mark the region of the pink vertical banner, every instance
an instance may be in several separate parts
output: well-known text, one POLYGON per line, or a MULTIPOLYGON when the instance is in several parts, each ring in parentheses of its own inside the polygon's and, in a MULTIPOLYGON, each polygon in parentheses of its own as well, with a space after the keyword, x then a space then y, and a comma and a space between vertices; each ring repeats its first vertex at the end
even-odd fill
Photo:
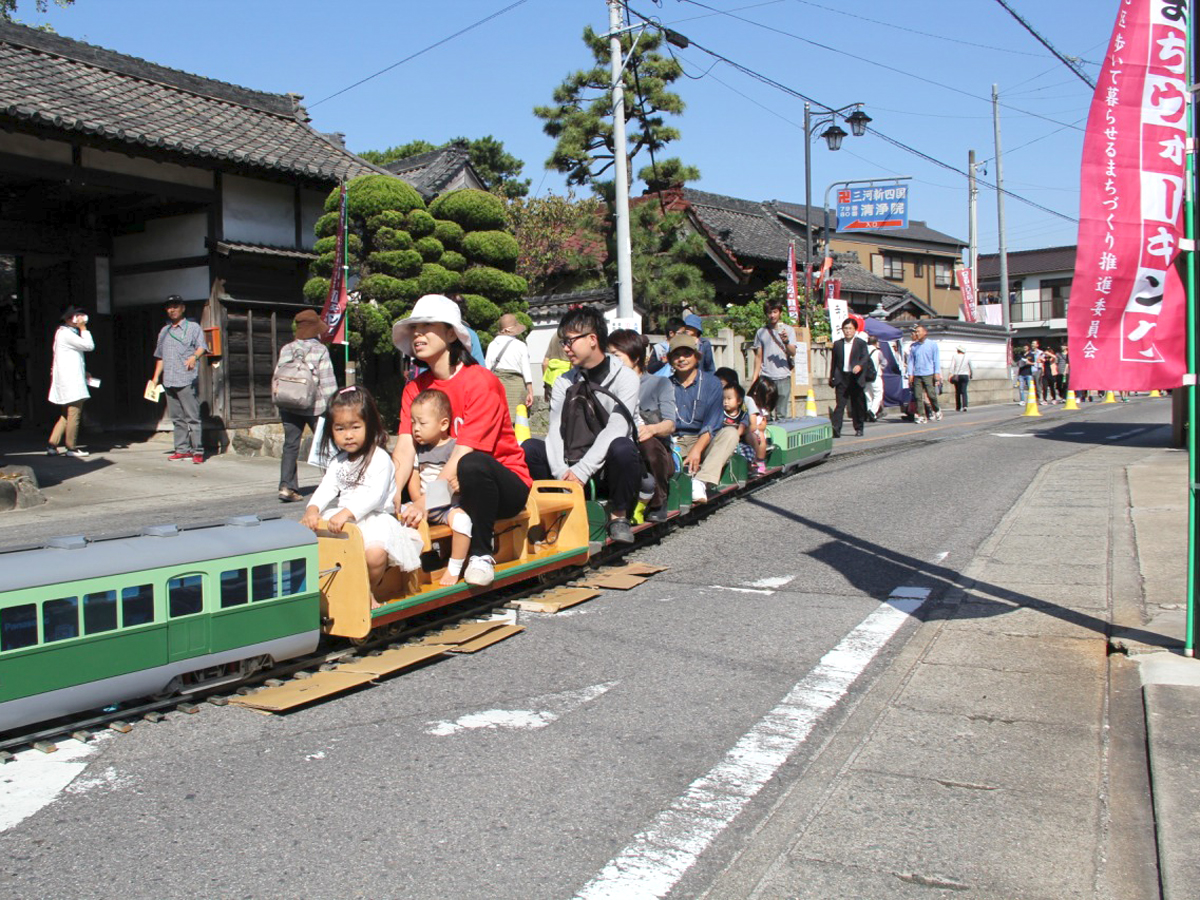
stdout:
POLYGON ((787 302, 789 315, 795 323, 799 321, 798 295, 795 250, 795 242, 790 243, 787 264, 787 302))
POLYGON ((1108 52, 1091 105, 1082 156, 1080 227, 1068 318, 1072 386, 1087 390, 1144 390, 1180 387, 1185 369, 1185 292, 1174 264, 1183 235, 1183 210, 1188 113, 1187 73, 1189 0, 1122 0, 1108 52))
POLYGON ((956 268, 955 272, 963 299, 964 320, 968 322, 974 322, 978 321, 976 295, 973 270, 965 267, 956 268))

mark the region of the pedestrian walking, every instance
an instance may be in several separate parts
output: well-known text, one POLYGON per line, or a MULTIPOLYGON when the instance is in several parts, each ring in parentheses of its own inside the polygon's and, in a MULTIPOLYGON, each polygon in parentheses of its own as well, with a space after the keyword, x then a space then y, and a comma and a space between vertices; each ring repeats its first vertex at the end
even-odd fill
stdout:
POLYGON ((876 336, 870 335, 867 340, 870 358, 875 370, 875 378, 867 384, 865 389, 867 404, 867 422, 876 422, 881 416, 884 398, 884 371, 886 364, 876 336))
POLYGON ((1058 356, 1050 347, 1042 355, 1041 388, 1041 394, 1042 402, 1054 404, 1060 400, 1057 395, 1058 381, 1058 356))
POLYGON ((79 308, 71 306, 64 312, 54 337, 49 402, 62 407, 62 411, 49 436, 47 454, 57 456, 59 444, 65 440, 65 455, 85 458, 89 453, 76 445, 84 403, 90 396, 84 353, 94 350, 94 339, 88 328, 88 316, 79 308))
POLYGON ((750 383, 756 382, 761 375, 772 381, 778 393, 774 410, 762 410, 773 419, 787 418, 792 393, 791 382, 796 350, 796 334, 791 325, 781 321, 784 307, 781 301, 773 299, 766 302, 766 325, 757 331, 753 343, 754 365, 750 383))
POLYGON ((294 502, 303 499, 298 489, 297 464, 304 428, 308 427, 315 437, 318 418, 324 414, 329 399, 337 390, 336 378, 328 350, 321 339, 327 328, 316 310, 304 309, 293 317, 294 340, 281 348, 276 370, 277 375, 286 366, 300 366, 302 374, 307 373, 316 383, 311 402, 301 406, 287 408, 279 406, 284 435, 280 469, 279 498, 282 502, 294 502))
POLYGON ((952 358, 950 380, 955 390, 955 397, 956 411, 966 411, 969 405, 968 394, 969 383, 973 375, 973 366, 962 345, 956 345, 956 355, 952 358))
POLYGON ((185 317, 186 307, 180 295, 170 295, 163 305, 169 322, 159 331, 154 354, 156 361, 152 382, 157 384, 161 383, 167 396, 168 409, 173 422, 174 452, 169 456, 170 461, 190 459, 196 464, 204 463, 204 458, 197 382, 199 371, 198 364, 207 352, 203 332, 199 324, 185 317))
POLYGON ((526 329, 514 314, 503 314, 498 321, 496 337, 488 344, 485 362, 488 369, 495 373, 504 387, 510 417, 515 423, 517 406, 523 404, 528 414, 532 409, 534 397, 530 363, 527 346, 519 337, 526 329))
POLYGON ((917 324, 911 330, 912 341, 908 351, 908 368, 909 382, 915 404, 915 421, 919 424, 923 424, 929 419, 939 420, 943 418, 937 399, 937 392, 942 382, 938 342, 927 339, 927 330, 923 325, 917 324))
POLYGON ((866 413, 866 399, 864 385, 875 379, 868 344, 857 338, 857 322, 852 318, 846 318, 842 325, 843 337, 834 343, 831 361, 831 372, 829 384, 836 391, 836 403, 831 419, 833 436, 840 439, 845 407, 849 403, 856 437, 862 435, 866 413))
POLYGON ((1031 347, 1027 345, 1019 352, 1016 362, 1018 372, 1019 402, 1023 407, 1027 401, 1028 392, 1033 389, 1036 398, 1036 386, 1033 373, 1035 355, 1031 347))
POLYGON ((1060 399, 1067 400, 1067 393, 1070 389, 1069 376, 1070 366, 1067 346, 1063 346, 1059 351, 1058 360, 1058 387, 1060 399))

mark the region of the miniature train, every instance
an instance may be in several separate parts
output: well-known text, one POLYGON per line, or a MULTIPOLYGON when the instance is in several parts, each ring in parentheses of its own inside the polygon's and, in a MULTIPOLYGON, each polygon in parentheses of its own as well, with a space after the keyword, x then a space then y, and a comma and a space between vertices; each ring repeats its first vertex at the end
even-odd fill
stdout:
MULTIPOLYGON (((292 521, 238 517, 216 525, 181 530, 172 525, 146 527, 138 536, 92 541, 80 536, 56 538, 41 548, 0 551, 0 733, 149 696, 194 692, 238 683, 259 670, 314 652, 324 636, 360 640, 413 616, 565 568, 582 566, 606 544, 606 515, 600 502, 588 500, 579 484, 535 481, 523 513, 495 524, 496 579, 489 589, 438 585, 448 550, 449 528, 422 524, 423 567, 414 573, 389 570, 383 585, 386 602, 373 605, 360 532, 350 524, 339 534, 315 533, 292 521)), ((752 483, 824 460, 833 448, 829 420, 809 417, 768 426, 773 445, 766 475, 752 479, 745 460, 736 454, 727 465, 716 500, 737 493, 752 483)), ((691 478, 679 474, 669 491, 667 523, 640 525, 636 532, 662 528, 691 510, 691 478)))

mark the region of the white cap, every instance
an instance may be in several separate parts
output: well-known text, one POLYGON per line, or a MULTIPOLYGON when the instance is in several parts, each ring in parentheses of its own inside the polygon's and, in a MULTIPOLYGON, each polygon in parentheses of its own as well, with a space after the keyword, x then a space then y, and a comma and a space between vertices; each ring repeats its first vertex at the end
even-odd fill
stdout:
POLYGON ((462 320, 461 311, 457 303, 444 295, 435 294, 421 296, 414 306, 410 315, 394 324, 392 332, 393 343, 403 353, 409 356, 413 355, 412 345, 413 325, 420 323, 443 323, 453 328, 459 340, 469 352, 471 345, 470 334, 462 320))

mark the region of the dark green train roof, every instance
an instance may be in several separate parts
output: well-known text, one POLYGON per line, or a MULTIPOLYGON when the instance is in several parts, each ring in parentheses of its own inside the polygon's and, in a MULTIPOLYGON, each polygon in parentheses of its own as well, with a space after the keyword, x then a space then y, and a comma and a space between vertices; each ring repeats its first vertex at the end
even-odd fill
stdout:
POLYGON ((92 578, 101 578, 163 567, 187 566, 237 555, 295 548, 307 549, 315 544, 315 536, 310 530, 291 520, 259 521, 252 516, 228 520, 225 524, 177 530, 174 526, 157 526, 145 529, 142 535, 91 542, 78 535, 53 539, 45 547, 0 553, 0 593, 92 578))

